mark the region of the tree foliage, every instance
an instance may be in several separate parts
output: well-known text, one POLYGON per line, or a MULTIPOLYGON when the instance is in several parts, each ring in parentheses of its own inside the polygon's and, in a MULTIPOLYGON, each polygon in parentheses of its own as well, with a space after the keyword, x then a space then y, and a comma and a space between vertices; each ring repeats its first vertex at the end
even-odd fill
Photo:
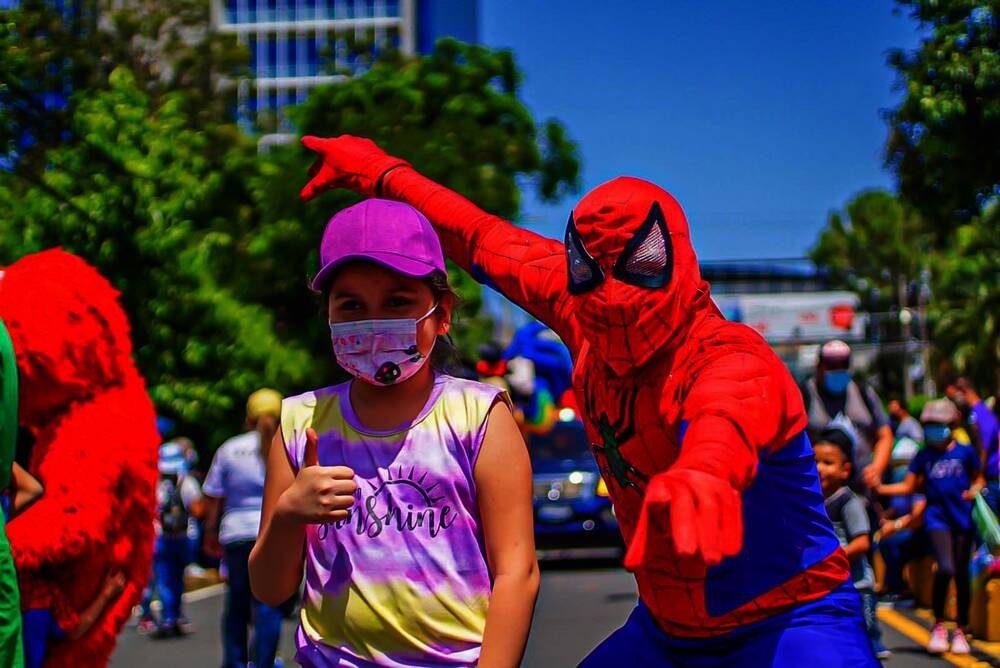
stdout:
POLYGON ((933 259, 935 296, 931 303, 934 320, 934 346, 949 361, 951 366, 972 376, 983 387, 994 393, 1000 389, 1000 277, 1000 212, 994 205, 973 222, 959 227, 954 233, 952 242, 945 251, 937 253, 933 259))
POLYGON ((149 96, 156 107, 161 97, 183 90, 190 103, 184 107, 190 122, 199 127, 215 124, 235 108, 235 89, 232 83, 240 76, 248 76, 249 53, 233 36, 210 30, 210 3, 206 0, 138 0, 125 3, 115 0, 80 0, 54 3, 49 0, 21 0, 15 8, 0 11, 0 143, 11 154, 39 173, 44 167, 44 150, 69 139, 69 131, 75 111, 73 92, 105 90, 109 87, 109 74, 122 66, 131 72, 137 87, 149 96))
POLYGON ((905 303, 907 284, 917 278, 925 267, 925 253, 928 247, 920 219, 901 204, 897 197, 885 190, 870 190, 859 194, 846 204, 845 212, 833 212, 817 243, 808 253, 814 262, 830 271, 833 279, 843 284, 869 292, 876 291, 890 304, 905 303))
MULTIPOLYGON (((578 188, 580 164, 577 149, 560 123, 550 119, 539 127, 517 95, 521 79, 512 54, 447 39, 438 42, 432 55, 411 60, 399 56, 378 62, 368 72, 345 83, 317 88, 292 115, 304 134, 327 136, 350 134, 369 137, 390 153, 407 159, 426 176, 461 193, 487 211, 515 221, 519 213, 521 188, 533 186, 544 200, 556 200, 578 188)), ((456 338, 460 349, 468 358, 488 336, 488 323, 477 317, 481 304, 480 286, 454 267, 450 277, 464 304, 460 312, 462 328, 456 338)), ((312 238, 318 238, 327 215, 350 201, 344 193, 333 192, 320 199, 321 206, 310 206, 300 214, 319 223, 312 238)), ((278 182, 271 200, 287 202, 301 182, 278 182)), ((303 156, 302 149, 295 147, 276 152, 276 160, 289 167, 303 156)))
POLYGON ((46 152, 49 168, 36 180, 16 172, 0 175, 0 202, 5 212, 0 240, 0 256, 5 263, 27 253, 59 245, 91 261, 119 289, 133 329, 137 360, 159 411, 179 419, 194 435, 218 439, 239 423, 232 418, 242 407, 241 399, 265 381, 286 388, 304 383, 309 365, 308 352, 292 337, 278 335, 268 309, 238 296, 232 285, 255 278, 228 270, 241 264, 243 246, 252 229, 261 224, 250 208, 238 206, 251 198, 240 176, 255 171, 257 159, 254 141, 236 134, 231 126, 221 126, 210 133, 192 129, 184 95, 166 95, 157 108, 126 68, 113 71, 108 90, 84 96, 75 109, 70 130, 87 141, 67 142, 46 152))
POLYGON ((835 214, 811 252, 813 259, 850 287, 864 286, 893 291, 893 303, 903 303, 894 286, 900 277, 929 276, 931 297, 927 305, 933 348, 939 363, 974 377, 983 387, 995 392, 1000 386, 1000 336, 995 315, 1000 304, 1000 218, 996 204, 1000 182, 1000 2, 961 0, 897 0, 898 6, 915 20, 923 35, 916 50, 896 49, 888 59, 898 73, 904 95, 898 106, 888 112, 889 131, 885 162, 898 178, 898 200, 888 194, 864 193, 847 205, 849 224, 835 214))
POLYGON ((896 0, 917 22, 925 35, 917 50, 894 50, 889 60, 899 73, 905 94, 899 105, 889 113, 890 133, 887 148, 887 163, 898 177, 901 196, 923 214, 940 238, 978 214, 990 200, 1000 194, 1000 18, 1000 3, 996 0, 896 0))
MULTIPOLYGON (((318 269, 318 242, 329 215, 355 200, 348 192, 330 192, 317 204, 303 205, 296 196, 313 157, 296 144, 259 155, 256 142, 223 117, 205 114, 204 79, 176 77, 161 88, 140 66, 145 60, 126 59, 97 86, 76 88, 65 105, 35 111, 46 116, 29 120, 58 130, 54 139, 31 146, 31 160, 18 160, 0 173, 0 266, 35 251, 59 245, 93 263, 119 289, 132 326, 137 360, 159 411, 170 417, 203 448, 213 447, 239 428, 246 394, 266 384, 288 394, 327 384, 337 378, 326 322, 307 280, 318 269)), ((389 150, 413 160, 421 169, 502 215, 516 219, 520 185, 533 183, 547 196, 555 198, 575 188, 579 164, 574 146, 559 123, 549 121, 540 131, 517 96, 517 71, 511 54, 448 42, 432 55, 380 64, 344 84, 317 91, 301 112, 302 129, 318 134, 356 133, 373 137, 389 150)), ((7 31, 0 73, 28 90, 16 99, 31 102, 45 96, 45 85, 34 77, 33 52, 42 42, 24 43, 25 29, 7 31)), ((485 322, 478 317, 480 289, 467 276, 455 271, 456 286, 466 302, 456 337, 466 353, 487 336, 485 322)), ((29 126, 5 109, 0 114, 11 136, 19 140, 29 126)), ((124 29, 119 18, 118 28, 104 36, 164 34, 160 27, 124 29)), ((126 53, 128 44, 108 44, 105 53, 126 53)))

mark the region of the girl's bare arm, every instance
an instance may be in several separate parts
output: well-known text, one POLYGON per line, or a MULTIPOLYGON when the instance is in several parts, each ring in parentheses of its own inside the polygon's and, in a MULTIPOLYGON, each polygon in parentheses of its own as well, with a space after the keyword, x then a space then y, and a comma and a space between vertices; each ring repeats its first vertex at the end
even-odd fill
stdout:
POLYGON ((487 615, 479 667, 484 668, 514 668, 520 664, 531 623, 540 580, 534 545, 531 468, 526 446, 507 404, 499 401, 492 408, 484 439, 474 472, 489 564, 494 583, 487 615))

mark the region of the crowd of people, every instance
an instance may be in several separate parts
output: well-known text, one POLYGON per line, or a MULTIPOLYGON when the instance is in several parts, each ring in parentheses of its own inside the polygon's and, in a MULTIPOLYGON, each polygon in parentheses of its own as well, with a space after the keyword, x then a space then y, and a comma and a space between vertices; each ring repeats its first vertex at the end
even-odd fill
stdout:
POLYGON ((995 397, 985 402, 968 378, 959 376, 943 380, 943 397, 926 400, 915 419, 903 399, 892 396, 885 406, 871 387, 854 379, 851 370, 851 349, 844 341, 832 340, 821 345, 815 375, 807 381, 803 390, 826 507, 852 563, 852 580, 862 595, 866 625, 876 653, 882 659, 892 655, 881 643, 875 607, 877 602, 895 603, 912 600, 914 583, 904 579, 904 564, 927 554, 935 561, 932 590, 933 625, 927 649, 931 653, 969 654, 970 559, 973 549, 987 538, 977 534, 974 513, 998 512, 998 460, 1000 453, 995 397), (950 638, 945 619, 946 598, 952 582, 956 593, 955 626, 950 638), (885 566, 877 592, 871 559, 877 551, 885 566))
MULTIPOLYGON (((997 509, 997 419, 964 377, 946 382, 945 397, 928 401, 914 418, 898 397, 885 404, 872 388, 854 378, 849 344, 835 339, 821 346, 815 375, 800 389, 762 340, 715 317, 687 240, 683 214, 668 193, 637 179, 618 179, 596 189, 573 210, 565 245, 533 237, 482 212, 363 139, 307 140, 320 155, 304 197, 341 185, 373 197, 334 215, 324 234, 313 288, 324 298, 335 358, 355 380, 277 401, 268 423, 221 447, 203 486, 206 553, 221 554, 231 580, 224 627, 226 666, 247 664, 246 622, 255 625, 255 666, 271 662, 272 613, 296 598, 302 601, 295 660, 308 667, 360 661, 404 666, 427 661, 516 665, 524 648, 539 582, 532 537, 530 466, 508 396, 495 386, 440 374, 427 363, 450 328, 454 295, 448 285, 442 249, 471 272, 483 275, 555 331, 574 355, 576 396, 601 441, 593 446, 629 547, 624 565, 636 574, 640 600, 626 623, 593 650, 581 665, 696 665, 725 633, 727 665, 788 665, 871 666, 891 655, 881 642, 876 605, 910 596, 903 565, 924 549, 935 557, 931 652, 968 653, 969 555, 975 541, 972 506, 979 495, 997 509), (254 480, 253 520, 246 533, 228 533, 226 515, 235 495, 224 487, 226 465, 254 480), (950 637, 945 625, 945 596, 952 579, 958 591, 957 625, 950 637), (885 562, 884 576, 875 576, 874 554, 885 562), (775 511, 788 532, 773 534, 775 511), (661 374, 665 350, 671 352, 670 373, 661 374), (801 389, 806 414, 792 397, 801 389), (682 438, 698 445, 680 452, 682 438), (710 569, 728 558, 729 569, 710 569)), ((178 610, 160 619, 169 634, 185 630, 178 610)))
MULTIPOLYGON (((174 436, 159 447, 154 570, 139 607, 136 630, 157 639, 185 635, 195 630, 181 610, 186 576, 203 574, 206 568, 216 569, 227 590, 221 629, 224 668, 269 667, 283 664, 278 652, 282 620, 296 604, 293 599, 280 606, 267 606, 251 594, 248 567, 249 554, 257 538, 264 490, 265 465, 281 412, 282 395, 272 388, 261 388, 250 395, 246 404, 245 431, 221 444, 215 452, 206 474, 198 469, 198 454, 189 438, 174 436), (153 599, 160 601, 154 610, 153 599)), ((173 429, 171 421, 160 418, 160 432, 166 436, 173 429)))
MULTIPOLYGON (((722 319, 699 272, 683 211, 667 191, 640 179, 622 177, 597 187, 575 206, 563 242, 540 237, 495 218, 362 138, 308 139, 304 143, 320 155, 304 198, 334 187, 352 188, 367 198, 331 217, 320 243, 321 266, 311 286, 323 299, 333 355, 352 380, 286 397, 264 387, 247 400, 245 432, 220 445, 202 477, 194 444, 162 425, 155 484, 129 528, 154 542, 150 583, 138 607, 137 628, 157 639, 193 631, 182 610, 185 573, 215 563, 226 584, 221 650, 225 667, 277 666, 281 619, 299 605, 294 659, 302 665, 518 665, 524 651, 540 582, 534 547, 531 466, 509 393, 495 384, 444 374, 434 358, 446 350, 456 296, 448 283, 445 255, 522 306, 560 337, 573 361, 571 387, 628 548, 623 565, 635 575, 639 598, 624 625, 593 647, 581 665, 589 668, 624 665, 726 666, 875 666, 890 654, 881 642, 876 606, 907 599, 915 584, 903 565, 923 551, 934 557, 932 653, 968 653, 970 554, 982 540, 975 518, 998 512, 1000 452, 996 414, 965 377, 945 380, 942 396, 912 408, 897 397, 884 401, 854 374, 850 345, 835 339, 820 346, 815 374, 801 388, 764 340, 749 328, 722 319), (952 581, 958 596, 953 632, 945 626, 945 600, 952 581), (884 576, 876 577, 875 555, 885 562, 884 576)), ((66 581, 40 575, 21 594, 26 665, 35 666, 91 637, 94 623, 116 628, 107 611, 136 602, 146 573, 124 575, 125 560, 100 556, 86 601, 65 595, 66 581)), ((15 530, 60 488, 39 467, 12 471, 3 513, 15 530)), ((538 419, 545 407, 527 406, 538 419)), ((137 461, 144 452, 121 450, 137 461)))

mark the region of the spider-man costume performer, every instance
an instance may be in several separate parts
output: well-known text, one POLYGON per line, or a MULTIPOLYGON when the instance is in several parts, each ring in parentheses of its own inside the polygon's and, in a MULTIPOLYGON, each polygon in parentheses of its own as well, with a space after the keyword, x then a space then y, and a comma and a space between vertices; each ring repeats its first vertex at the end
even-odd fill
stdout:
POLYGON ((724 320, 710 299, 708 283, 702 280, 682 209, 666 191, 644 180, 622 176, 592 190, 573 208, 563 244, 516 227, 481 210, 457 194, 419 174, 403 160, 388 155, 369 140, 346 136, 334 139, 304 138, 303 144, 320 154, 301 196, 307 200, 327 188, 346 187, 362 194, 401 200, 421 210, 435 226, 448 257, 556 331, 569 348, 574 359, 573 386, 628 549, 624 565, 635 574, 641 601, 624 626, 600 645, 582 665, 751 666, 878 666, 865 635, 858 598, 848 582, 848 563, 825 512, 799 390, 779 359, 752 329, 724 320))

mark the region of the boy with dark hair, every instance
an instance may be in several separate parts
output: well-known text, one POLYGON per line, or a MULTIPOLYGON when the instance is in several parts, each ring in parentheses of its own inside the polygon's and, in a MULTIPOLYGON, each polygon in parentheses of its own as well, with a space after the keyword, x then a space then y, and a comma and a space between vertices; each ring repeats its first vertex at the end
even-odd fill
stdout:
POLYGON ((879 659, 888 659, 892 654, 881 642, 881 631, 876 614, 877 598, 874 589, 874 572, 867 555, 871 547, 869 518, 865 502, 850 489, 848 483, 852 475, 852 460, 854 448, 854 437, 849 426, 834 424, 820 433, 814 446, 814 452, 826 509, 839 539, 846 552, 851 565, 852 582, 861 595, 866 626, 873 650, 879 659))

